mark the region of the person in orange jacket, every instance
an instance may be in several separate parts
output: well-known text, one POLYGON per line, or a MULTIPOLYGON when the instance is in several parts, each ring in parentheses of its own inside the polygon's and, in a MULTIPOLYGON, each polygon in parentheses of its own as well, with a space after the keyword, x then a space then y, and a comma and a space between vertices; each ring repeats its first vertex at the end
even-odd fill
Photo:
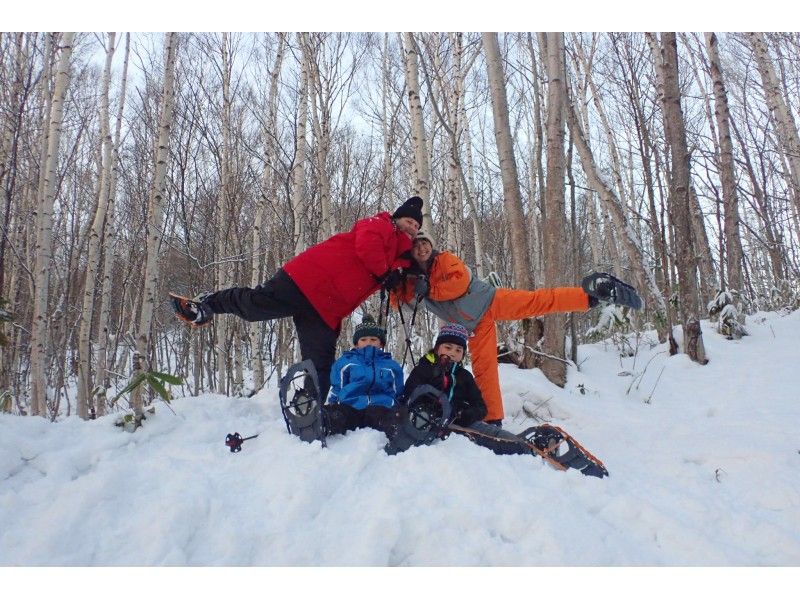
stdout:
POLYGON ((582 287, 545 288, 534 291, 495 287, 474 276, 464 262, 451 252, 435 250, 431 239, 420 230, 414 241, 411 252, 413 263, 405 282, 393 293, 392 302, 411 304, 420 300, 427 309, 445 321, 461 324, 471 333, 468 342, 476 382, 483 396, 487 409, 486 422, 501 425, 505 413, 499 385, 496 320, 518 320, 556 312, 584 312, 602 301, 641 308, 641 301, 633 288, 608 274, 595 274, 584 279, 582 287))

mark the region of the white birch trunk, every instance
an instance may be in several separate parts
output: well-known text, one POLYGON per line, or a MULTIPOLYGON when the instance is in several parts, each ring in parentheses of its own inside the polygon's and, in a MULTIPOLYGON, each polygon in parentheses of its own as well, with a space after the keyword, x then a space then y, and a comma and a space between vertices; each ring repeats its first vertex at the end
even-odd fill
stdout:
POLYGON ((419 70, 419 59, 415 42, 412 33, 406 31, 404 35, 405 41, 405 75, 411 124, 411 135, 414 154, 414 165, 412 177, 412 188, 415 194, 423 199, 423 228, 431 238, 435 241, 430 211, 430 165, 424 121, 424 117, 420 97, 419 70))
POLYGON ((101 304, 98 325, 98 337, 97 364, 101 390, 97 403, 97 411, 98 417, 105 414, 106 408, 106 389, 110 387, 109 376, 109 361, 107 356, 109 337, 109 324, 112 301, 111 295, 112 269, 116 256, 116 219, 115 206, 119 168, 119 153, 127 85, 127 79, 130 51, 130 33, 126 33, 126 47, 121 78, 121 85, 112 154, 109 188, 109 200, 107 220, 103 237, 104 257, 102 277, 101 304))
MULTIPOLYGON (((160 121, 156 152, 154 177, 150 194, 148 210, 147 241, 147 250, 144 274, 144 292, 136 336, 136 350, 133 356, 133 376, 144 371, 149 352, 152 320, 158 289, 159 274, 158 255, 162 238, 162 224, 166 186, 167 163, 169 156, 169 146, 174 104, 174 76, 179 34, 174 32, 165 34, 165 59, 164 84, 160 109, 160 121)), ((141 419, 143 412, 143 385, 139 385, 132 394, 131 406, 137 419, 141 419)))
POLYGON ((52 259, 52 214, 58 174, 58 156, 62 129, 63 107, 70 76, 70 60, 73 48, 75 33, 69 32, 63 34, 61 41, 61 51, 58 63, 49 121, 43 192, 39 197, 37 219, 36 257, 34 270, 35 280, 35 292, 33 298, 33 312, 31 336, 31 398, 33 415, 47 416, 47 382, 46 361, 47 356, 49 277, 52 259))
MULTIPOLYGON (((298 94, 298 116, 296 132, 296 148, 292 178, 292 205, 294 225, 294 255, 299 254, 305 247, 303 236, 303 216, 307 207, 307 202, 305 194, 305 165, 308 153, 306 135, 308 116, 308 61, 306 53, 303 53, 300 68, 300 88, 298 94)), ((301 45, 306 34, 299 34, 301 45)))
POLYGON ((78 343, 79 353, 77 404, 77 414, 83 419, 88 419, 92 408, 92 395, 95 384, 93 375, 91 348, 91 337, 92 323, 95 304, 95 293, 100 265, 103 234, 109 203, 109 185, 111 176, 112 142, 110 127, 109 104, 111 70, 115 49, 116 33, 110 32, 107 39, 106 59, 102 82, 100 114, 100 132, 102 147, 102 154, 98 202, 91 228, 88 245, 86 279, 84 290, 78 343))
MULTIPOLYGON (((259 199, 253 231, 253 256, 251 266, 251 287, 255 287, 265 280, 264 266, 266 250, 262 248, 263 229, 267 204, 275 204, 276 187, 277 149, 275 141, 277 133, 278 83, 286 45, 286 35, 278 32, 278 42, 274 67, 270 74, 270 85, 267 102, 267 115, 263 131, 266 161, 262 178, 263 191, 259 199)), ((263 346, 261 330, 262 325, 249 325, 248 331, 251 350, 251 368, 254 378, 254 386, 257 391, 263 387, 265 379, 263 346)))
POLYGON ((327 167, 331 143, 331 126, 329 109, 323 88, 323 81, 317 61, 319 46, 316 42, 312 45, 311 39, 307 37, 307 43, 303 45, 303 50, 308 69, 308 90, 311 109, 311 120, 315 143, 315 154, 316 168, 319 187, 319 201, 321 216, 320 230, 322 239, 330 238, 336 230, 331 207, 331 182, 327 167))
MULTIPOLYGON (((229 35, 223 31, 221 45, 222 103, 221 110, 222 132, 222 143, 220 161, 220 189, 216 214, 217 244, 218 263, 217 268, 217 288, 223 289, 231 287, 233 283, 233 265, 230 260, 232 243, 231 238, 234 231, 231 196, 230 166, 231 156, 231 100, 230 95, 231 67, 229 53, 229 35)), ((222 394, 229 394, 229 368, 233 359, 233 349, 232 328, 230 318, 218 318, 215 322, 214 331, 216 339, 215 350, 217 358, 217 380, 216 391, 222 394)))

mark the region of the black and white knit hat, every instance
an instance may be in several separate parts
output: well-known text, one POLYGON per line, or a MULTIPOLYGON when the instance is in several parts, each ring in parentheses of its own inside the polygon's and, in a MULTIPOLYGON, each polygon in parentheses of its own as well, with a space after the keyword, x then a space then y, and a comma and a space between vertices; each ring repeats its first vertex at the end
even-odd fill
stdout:
POLYGON ((441 327, 435 342, 434 349, 438 348, 439 345, 443 343, 451 343, 463 347, 466 352, 468 335, 470 334, 465 327, 456 323, 448 323, 441 327))
POLYGON ((377 337, 384 346, 386 342, 386 329, 380 326, 371 315, 368 314, 363 317, 362 322, 355 327, 353 338, 353 345, 355 346, 360 338, 370 336, 377 337))

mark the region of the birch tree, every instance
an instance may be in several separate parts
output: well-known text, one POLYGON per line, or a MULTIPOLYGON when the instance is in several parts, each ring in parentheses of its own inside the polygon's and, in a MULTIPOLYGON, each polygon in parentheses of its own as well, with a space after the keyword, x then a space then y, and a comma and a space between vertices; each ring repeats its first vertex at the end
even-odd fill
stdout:
POLYGON ((294 221, 294 255, 299 254, 305 247, 303 236, 303 218, 307 205, 307 201, 305 189, 305 181, 306 163, 308 152, 306 133, 308 122, 308 72, 309 66, 307 53, 302 51, 306 34, 300 33, 298 38, 301 49, 298 100, 298 112, 296 130, 296 145, 293 170, 292 171, 292 210, 294 221))
MULTIPOLYGON (((145 361, 148 357, 151 344, 151 327, 159 280, 158 256, 162 239, 162 224, 165 198, 167 165, 174 104, 174 85, 175 67, 179 38, 179 33, 171 32, 165 34, 165 62, 163 88, 160 109, 159 131, 155 156, 155 167, 148 205, 148 214, 146 256, 142 305, 136 333, 136 349, 133 356, 133 377, 145 371, 145 361)), ((143 413, 143 385, 141 384, 133 391, 131 406, 137 420, 141 420, 143 413)))
MULTIPOLYGON (((111 297, 112 271, 116 255, 116 201, 119 172, 119 150, 121 143, 122 128, 127 86, 127 81, 130 51, 130 33, 126 33, 125 52, 121 77, 121 83, 110 167, 108 190, 108 205, 107 220, 103 235, 104 255, 102 277, 102 289, 100 295, 101 304, 98 322, 98 346, 96 362, 98 370, 99 390, 96 406, 98 416, 104 415, 106 406, 106 389, 110 386, 109 377, 110 364, 108 358, 109 324, 112 304, 111 297)), ((116 349, 113 354, 116 358, 116 349)))
MULTIPOLYGON (((100 115, 101 159, 101 170, 99 176, 99 193, 88 245, 86 279, 83 296, 79 336, 79 364, 77 406, 78 416, 84 419, 89 419, 94 383, 92 373, 91 333, 94 309, 96 303, 95 292, 100 266, 103 234, 109 207, 112 149, 112 138, 110 128, 109 103, 111 70, 115 50, 116 34, 112 32, 107 36, 106 58, 102 82, 100 115)), ((101 296, 100 301, 106 301, 109 299, 101 296)))
MULTIPOLYGON (((278 149, 277 145, 278 125, 277 121, 278 101, 278 85, 286 47, 286 34, 278 33, 274 65, 269 74, 270 83, 267 101, 267 112, 262 131, 264 146, 265 163, 262 175, 262 191, 258 199, 253 231, 253 256, 251 264, 251 287, 255 288, 264 280, 265 274, 263 266, 265 250, 262 245, 263 229, 268 201, 272 205, 277 189, 278 149)), ((248 329, 251 352, 251 367, 254 377, 254 383, 256 390, 263 387, 265 380, 263 346, 259 326, 251 325, 248 329)))
POLYGON ((38 202, 35 272, 35 290, 34 294, 31 339, 31 389, 32 415, 47 416, 47 373, 45 369, 47 353, 48 304, 52 253, 52 215, 58 175, 58 163, 64 104, 70 77, 70 60, 76 33, 68 32, 62 35, 60 42, 60 53, 52 99, 49 122, 43 191, 38 202))
POLYGON ((414 162, 412 187, 413 193, 423 199, 423 227, 435 243, 435 239, 430 212, 430 164, 425 129, 424 118, 420 96, 419 71, 419 59, 417 47, 412 33, 407 31, 404 35, 405 47, 405 75, 409 110, 411 121, 411 138, 414 155, 414 162))

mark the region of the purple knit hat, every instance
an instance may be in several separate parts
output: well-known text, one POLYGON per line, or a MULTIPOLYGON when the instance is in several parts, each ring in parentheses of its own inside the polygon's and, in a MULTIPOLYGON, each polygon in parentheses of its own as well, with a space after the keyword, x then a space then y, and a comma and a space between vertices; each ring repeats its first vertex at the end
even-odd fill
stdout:
POLYGON ((434 349, 438 348, 439 345, 443 343, 450 343, 461 346, 466 351, 469 333, 465 327, 456 323, 449 323, 441 327, 435 342, 434 349))

